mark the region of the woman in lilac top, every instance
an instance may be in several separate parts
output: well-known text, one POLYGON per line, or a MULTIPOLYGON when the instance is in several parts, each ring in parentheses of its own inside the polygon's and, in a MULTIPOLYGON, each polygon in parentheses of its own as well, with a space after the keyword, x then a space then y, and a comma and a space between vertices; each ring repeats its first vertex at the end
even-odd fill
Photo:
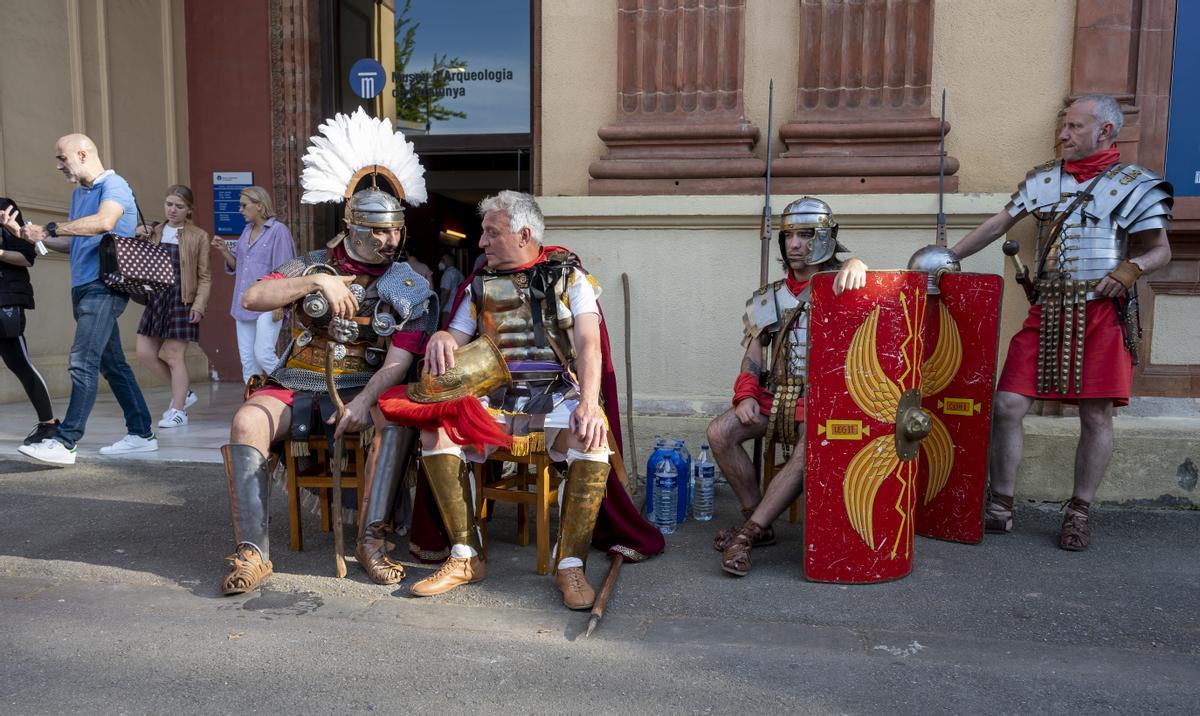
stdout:
POLYGON ((282 323, 282 316, 267 312, 250 311, 242 307, 241 298, 245 289, 287 261, 295 257, 294 241, 287 226, 275 219, 272 200, 264 188, 251 186, 242 190, 240 197, 240 212, 246 220, 246 225, 232 252, 223 240, 214 237, 212 244, 224 257, 227 273, 236 277, 230 313, 236 322, 238 346, 244 381, 257 374, 270 374, 278 364, 276 344, 282 323))

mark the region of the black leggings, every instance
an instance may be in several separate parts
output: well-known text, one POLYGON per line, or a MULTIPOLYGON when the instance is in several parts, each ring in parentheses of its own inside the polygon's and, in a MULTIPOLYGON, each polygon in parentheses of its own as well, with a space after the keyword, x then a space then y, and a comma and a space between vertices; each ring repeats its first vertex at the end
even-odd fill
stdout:
POLYGON ((55 417, 45 382, 30 361, 24 336, 14 338, 0 338, 0 356, 10 371, 18 377, 37 413, 39 422, 49 422, 55 417))

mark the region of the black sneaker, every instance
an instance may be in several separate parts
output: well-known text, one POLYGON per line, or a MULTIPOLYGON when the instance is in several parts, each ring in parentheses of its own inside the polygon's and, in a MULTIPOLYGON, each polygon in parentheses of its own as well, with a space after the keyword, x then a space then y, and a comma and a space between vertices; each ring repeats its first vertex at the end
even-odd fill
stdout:
POLYGON ((28 436, 24 439, 23 444, 27 446, 42 442, 43 440, 53 438, 60 423, 60 419, 55 419, 48 423, 38 423, 28 436))

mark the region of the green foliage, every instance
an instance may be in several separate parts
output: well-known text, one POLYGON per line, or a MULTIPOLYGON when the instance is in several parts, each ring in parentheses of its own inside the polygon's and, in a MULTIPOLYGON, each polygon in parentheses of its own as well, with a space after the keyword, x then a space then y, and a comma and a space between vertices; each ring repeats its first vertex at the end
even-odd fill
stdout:
POLYGON ((445 70, 465 68, 467 63, 458 57, 449 57, 444 53, 434 55, 431 71, 409 73, 408 69, 415 47, 415 37, 420 24, 410 17, 411 0, 405 0, 404 5, 396 14, 395 31, 396 84, 397 92, 396 105, 397 119, 412 122, 435 122, 455 118, 466 118, 465 112, 448 109, 443 103, 444 90, 450 82, 445 70))

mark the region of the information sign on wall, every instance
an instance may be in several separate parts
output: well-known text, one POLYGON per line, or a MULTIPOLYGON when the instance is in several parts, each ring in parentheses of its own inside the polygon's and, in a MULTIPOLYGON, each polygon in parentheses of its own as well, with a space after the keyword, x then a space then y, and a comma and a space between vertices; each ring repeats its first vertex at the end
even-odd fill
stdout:
POLYGON ((253 173, 247 171, 213 172, 214 234, 224 236, 240 236, 246 223, 239 210, 240 191, 253 185, 253 173))
POLYGON ((397 119, 406 127, 424 127, 429 133, 458 135, 530 132, 531 70, 530 50, 531 16, 529 0, 458 0, 450 4, 441 0, 416 0, 396 4, 395 29, 396 56, 395 89, 397 119))
POLYGON ((372 58, 363 58, 354 63, 350 71, 348 79, 353 92, 358 96, 365 99, 371 99, 382 93, 387 81, 387 75, 385 70, 379 62, 372 58))

